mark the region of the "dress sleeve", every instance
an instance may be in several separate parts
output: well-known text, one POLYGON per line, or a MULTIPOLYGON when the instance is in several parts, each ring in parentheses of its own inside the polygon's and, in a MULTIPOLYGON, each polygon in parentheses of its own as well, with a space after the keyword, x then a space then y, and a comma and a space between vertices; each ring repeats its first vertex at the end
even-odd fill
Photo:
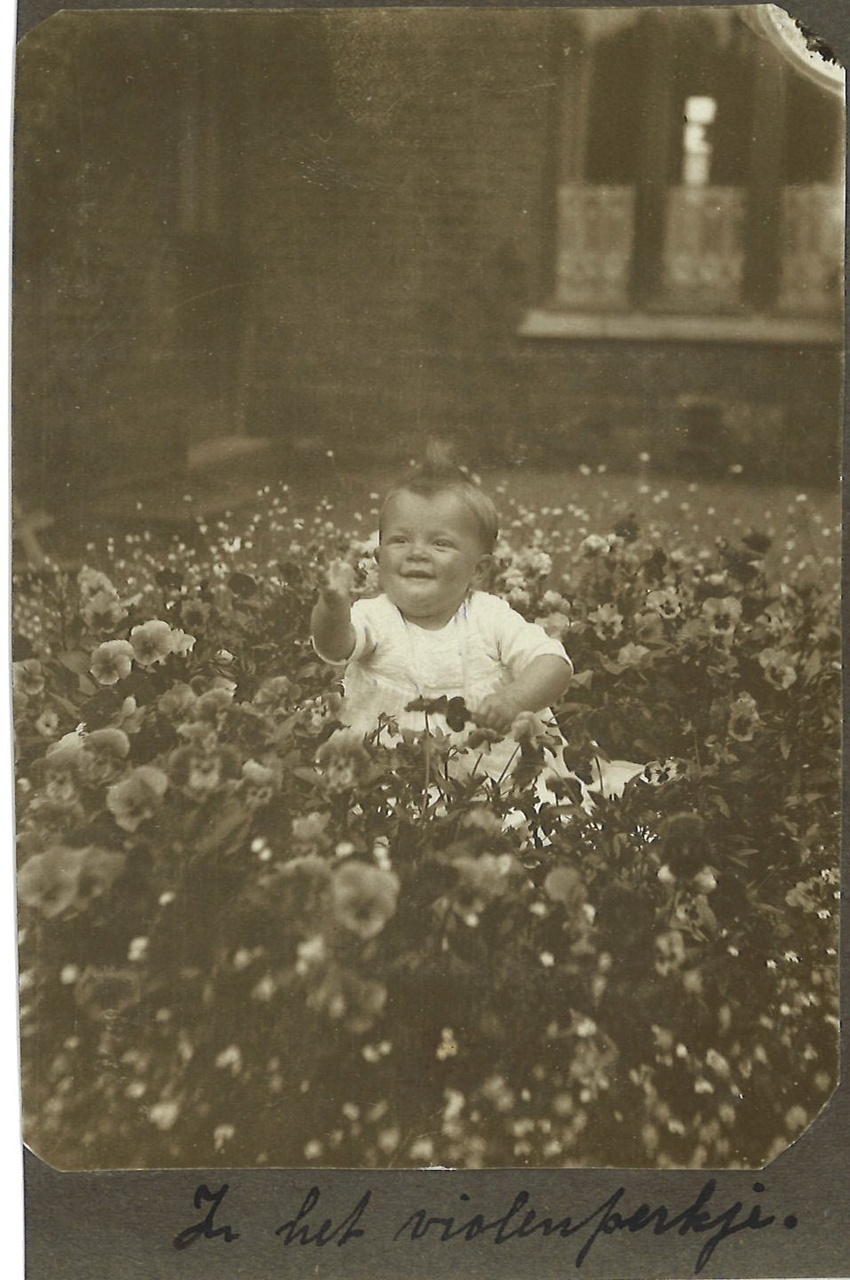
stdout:
POLYGON ((572 672, 572 663, 563 646, 560 642, 547 634, 542 627, 525 619, 498 596, 482 595, 482 612, 486 619, 486 629, 492 637, 500 662, 513 678, 517 677, 534 658, 545 655, 550 655, 562 658, 572 672))
POLYGON ((355 634, 355 643, 351 654, 343 660, 332 660, 322 654, 311 636, 311 642, 314 650, 319 658, 330 666, 343 669, 353 662, 373 653, 376 647, 376 637, 380 630, 377 622, 376 611, 379 601, 370 599, 355 600, 351 607, 351 621, 355 634))

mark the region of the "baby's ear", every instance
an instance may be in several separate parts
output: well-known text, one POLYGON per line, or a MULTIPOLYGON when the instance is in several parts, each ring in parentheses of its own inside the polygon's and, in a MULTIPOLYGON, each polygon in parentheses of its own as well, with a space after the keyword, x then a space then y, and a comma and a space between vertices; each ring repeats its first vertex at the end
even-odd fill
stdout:
POLYGON ((473 585, 477 587, 481 587, 485 586, 489 583, 493 569, 494 563, 494 556, 488 553, 480 557, 475 567, 473 579, 473 585))

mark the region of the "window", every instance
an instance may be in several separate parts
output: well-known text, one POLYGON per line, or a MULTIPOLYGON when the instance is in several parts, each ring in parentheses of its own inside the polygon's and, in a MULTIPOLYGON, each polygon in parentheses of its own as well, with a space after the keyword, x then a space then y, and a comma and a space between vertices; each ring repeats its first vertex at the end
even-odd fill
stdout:
POLYGON ((740 9, 575 10, 561 18, 555 226, 555 260, 548 314, 589 333, 595 327, 609 336, 634 334, 642 324, 647 336, 765 336, 767 323, 776 338, 839 338, 843 288, 844 198, 843 97, 796 70, 740 9))

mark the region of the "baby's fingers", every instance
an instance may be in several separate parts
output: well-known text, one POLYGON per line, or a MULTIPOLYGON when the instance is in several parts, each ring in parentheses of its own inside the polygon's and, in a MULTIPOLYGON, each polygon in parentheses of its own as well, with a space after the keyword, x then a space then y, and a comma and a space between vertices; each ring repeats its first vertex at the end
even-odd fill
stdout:
POLYGON ((347 596, 351 594, 355 584, 355 575, 353 567, 345 560, 335 560, 330 563, 325 573, 322 589, 336 595, 347 596))
POLYGON ((489 729, 502 734, 507 733, 511 725, 511 718, 505 707, 495 699, 487 697, 473 714, 474 723, 480 728, 489 729))

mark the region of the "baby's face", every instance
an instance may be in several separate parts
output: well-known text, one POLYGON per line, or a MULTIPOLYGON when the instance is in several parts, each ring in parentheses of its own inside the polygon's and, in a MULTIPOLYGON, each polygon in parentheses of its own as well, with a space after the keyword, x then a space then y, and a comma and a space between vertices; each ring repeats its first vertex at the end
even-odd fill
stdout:
POLYGON ((435 629, 445 625, 461 605, 470 587, 480 579, 492 559, 483 549, 480 529, 473 513, 458 494, 449 491, 426 497, 402 490, 392 497, 385 511, 377 557, 381 588, 405 617, 424 627, 435 629))

